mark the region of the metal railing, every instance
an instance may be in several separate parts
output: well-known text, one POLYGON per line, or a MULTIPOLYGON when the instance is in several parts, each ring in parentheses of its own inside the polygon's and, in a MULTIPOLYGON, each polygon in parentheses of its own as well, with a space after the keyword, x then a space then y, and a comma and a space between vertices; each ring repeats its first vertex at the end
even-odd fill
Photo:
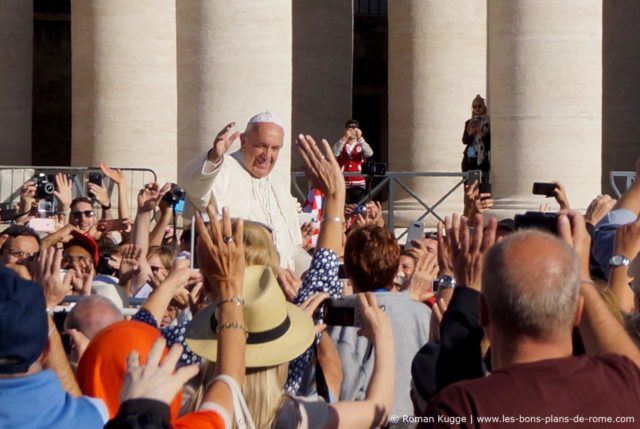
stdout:
MULTIPOLYGON (((101 172, 99 168, 93 167, 18 166, 10 165, 0 165, 0 202, 4 209, 11 209, 19 200, 21 185, 34 177, 39 173, 43 173, 49 176, 62 172, 67 174, 72 180, 72 186, 73 198, 86 196, 86 184, 90 173, 101 172)), ((137 192, 147 183, 157 180, 157 175, 153 170, 145 168, 121 168, 126 178, 126 185, 131 212, 133 216, 137 209, 137 192)), ((106 175, 102 180, 111 198, 115 185, 106 175)), ((118 201, 113 199, 112 203, 114 208, 118 206, 118 201)))
POLYGON ((635 172, 631 171, 611 171, 609 174, 610 183, 613 189, 616 194, 616 198, 620 198, 622 194, 628 189, 629 189, 636 178, 635 176, 635 172), (616 180, 621 178, 624 179, 624 184, 625 188, 621 192, 619 188, 616 180))
MULTIPOLYGON (((357 203, 362 204, 374 199, 386 189, 388 198, 387 205, 387 228, 392 231, 396 228, 395 223, 395 198, 397 193, 395 187, 398 186, 403 190, 425 210, 417 219, 422 220, 430 215, 434 216, 438 221, 444 221, 443 217, 436 212, 436 208, 441 204, 459 188, 463 185, 470 174, 477 174, 481 176, 481 171, 470 171, 466 172, 387 172, 383 175, 379 175, 367 176, 370 184, 372 181, 377 182, 370 190, 367 195, 357 203), (408 179, 425 178, 445 178, 452 177, 460 179, 432 204, 428 204, 424 199, 411 189, 409 185, 403 181, 408 179)), ((306 195, 299 186, 298 179, 305 176, 303 172, 297 171, 292 173, 292 184, 294 189, 297 194, 304 202, 306 195)), ((353 176, 363 176, 363 173, 343 173, 344 177, 353 176)), ((402 238, 406 233, 406 231, 396 238, 402 238)))

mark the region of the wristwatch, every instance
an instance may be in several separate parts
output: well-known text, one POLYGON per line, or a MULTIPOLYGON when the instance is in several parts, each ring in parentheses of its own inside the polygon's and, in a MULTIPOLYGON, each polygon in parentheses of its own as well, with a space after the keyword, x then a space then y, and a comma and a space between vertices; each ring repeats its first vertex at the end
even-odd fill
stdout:
POLYGON ((630 264, 630 260, 626 256, 618 254, 614 255, 613 255, 609 261, 609 265, 616 267, 627 266, 630 264))
POLYGON ((443 289, 453 289, 456 285, 455 279, 452 277, 447 275, 443 275, 436 280, 434 290, 435 291, 443 289))

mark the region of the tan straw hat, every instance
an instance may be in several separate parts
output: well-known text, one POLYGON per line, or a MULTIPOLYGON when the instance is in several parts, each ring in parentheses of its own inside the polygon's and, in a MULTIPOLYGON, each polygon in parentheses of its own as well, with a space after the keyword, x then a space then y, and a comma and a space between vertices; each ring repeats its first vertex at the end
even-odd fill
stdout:
MULTIPOLYGON (((244 323, 248 330, 246 353, 246 368, 275 366, 290 361, 302 354, 312 344, 314 337, 314 325, 310 316, 293 304, 287 302, 270 268, 263 266, 250 266, 245 269, 243 288, 244 308, 244 323)), ((212 304, 198 313, 187 327, 185 336, 188 346, 198 355, 212 362, 217 361, 217 336, 214 332, 217 322, 215 315, 216 304, 212 304)), ((235 305, 230 303, 222 305, 235 305)))

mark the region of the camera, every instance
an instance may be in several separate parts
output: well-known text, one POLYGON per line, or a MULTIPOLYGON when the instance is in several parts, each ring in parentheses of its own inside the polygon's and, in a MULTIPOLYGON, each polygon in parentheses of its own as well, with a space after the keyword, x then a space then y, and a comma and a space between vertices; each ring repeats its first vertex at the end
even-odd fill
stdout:
POLYGON ((181 201, 185 199, 186 193, 183 189, 176 184, 172 182, 170 190, 163 196, 163 201, 167 202, 170 206, 175 206, 181 201))
POLYGON ((50 181, 45 173, 39 173, 36 177, 36 198, 39 199, 53 200, 53 197, 55 189, 54 183, 50 181))
POLYGON ((362 204, 355 207, 352 212, 353 216, 361 215, 364 216, 366 215, 367 211, 366 205, 365 205, 362 204))
POLYGON ((362 164, 362 173, 371 176, 377 175, 378 176, 382 176, 386 174, 387 168, 387 163, 379 163, 374 161, 370 161, 362 164))

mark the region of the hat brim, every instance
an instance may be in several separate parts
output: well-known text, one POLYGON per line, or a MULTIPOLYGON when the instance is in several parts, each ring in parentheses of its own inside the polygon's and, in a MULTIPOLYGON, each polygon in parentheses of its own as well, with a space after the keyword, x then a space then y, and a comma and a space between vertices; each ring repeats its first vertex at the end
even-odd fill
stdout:
MULTIPOLYGON (((287 312, 291 323, 289 329, 280 337, 265 343, 257 344, 246 344, 246 367, 250 368, 275 366, 292 360, 299 356, 312 345, 315 334, 315 329, 312 318, 302 310, 291 303, 287 303, 287 312)), ((213 362, 217 362, 218 344, 217 335, 212 331, 210 321, 215 309, 215 305, 211 305, 198 313, 187 327, 185 335, 187 344, 191 350, 201 357, 213 362)))

